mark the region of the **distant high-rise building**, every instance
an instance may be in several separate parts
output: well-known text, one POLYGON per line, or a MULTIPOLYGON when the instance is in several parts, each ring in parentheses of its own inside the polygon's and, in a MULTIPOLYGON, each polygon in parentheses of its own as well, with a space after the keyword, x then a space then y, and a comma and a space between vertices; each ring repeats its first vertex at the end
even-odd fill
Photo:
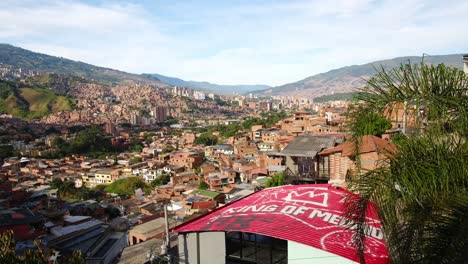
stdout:
POLYGON ((111 122, 110 121, 105 123, 105 133, 111 135, 115 135, 116 133, 116 129, 115 125, 111 122))
POLYGON ((260 109, 267 110, 271 110, 272 108, 272 102, 268 102, 264 101, 265 102, 260 102, 259 107, 260 109))
POLYGON ((154 120, 154 118, 146 117, 142 117, 141 120, 141 125, 147 126, 152 124, 154 120))
POLYGON ((467 74, 468 74, 468 54, 464 54, 466 55, 463 55, 464 68, 464 72, 467 74))
POLYGON ((163 122, 167 120, 168 118, 168 108, 164 106, 157 106, 155 109, 155 117, 157 122, 163 122))
POLYGON ((206 94, 200 91, 194 91, 193 94, 195 100, 204 100, 206 99, 205 95, 206 94))
POLYGON ((139 125, 140 123, 140 116, 136 114, 131 114, 130 119, 131 126, 132 125, 139 125))

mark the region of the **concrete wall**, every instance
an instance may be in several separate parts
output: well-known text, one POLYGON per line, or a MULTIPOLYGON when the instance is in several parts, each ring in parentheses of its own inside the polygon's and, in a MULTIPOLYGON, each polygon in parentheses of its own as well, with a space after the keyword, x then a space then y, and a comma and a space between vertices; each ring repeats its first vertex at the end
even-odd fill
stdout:
POLYGON ((202 232, 200 233, 193 233, 179 234, 178 239, 179 254, 179 258, 185 263, 190 264, 221 264, 225 263, 225 232, 202 232))
POLYGON ((328 252, 311 247, 299 243, 288 241, 288 264, 311 264, 309 263, 317 264, 353 264, 358 263, 328 252))

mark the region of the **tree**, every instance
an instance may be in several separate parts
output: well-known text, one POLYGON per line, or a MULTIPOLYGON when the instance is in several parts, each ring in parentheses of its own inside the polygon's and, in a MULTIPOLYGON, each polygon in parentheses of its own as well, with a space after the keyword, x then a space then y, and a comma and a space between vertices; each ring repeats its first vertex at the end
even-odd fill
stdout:
POLYGON ((205 190, 209 189, 209 185, 205 182, 206 181, 200 180, 198 187, 199 190, 205 190))
MULTIPOLYGON (((23 264, 21 263, 41 264, 45 264, 49 263, 49 259, 53 254, 52 250, 43 249, 38 241, 35 241, 36 250, 28 250, 21 256, 17 255, 15 250, 16 242, 13 236, 13 231, 8 230, 0 234, 0 263, 23 264)), ((55 263, 60 264, 64 263, 71 264, 84 264, 85 260, 81 252, 77 251, 73 251, 71 256, 69 256, 65 259, 60 259, 55 263)))
POLYGON ((130 161, 132 162, 130 163, 140 163, 142 160, 142 158, 137 156, 133 156, 135 157, 132 157, 130 161))
MULTIPOLYGON (((468 76, 459 70, 442 65, 430 66, 421 64, 412 65, 407 64, 390 71, 383 70, 371 78, 365 87, 358 94, 358 98, 363 104, 363 109, 391 112, 396 104, 405 105, 405 111, 413 112, 415 133, 398 139, 396 153, 388 156, 389 162, 378 169, 363 173, 359 171, 360 165, 359 155, 357 155, 359 177, 354 177, 348 188, 360 195, 360 199, 348 198, 346 205, 347 217, 357 223, 354 238, 355 245, 362 257, 365 249, 365 225, 361 225, 370 201, 376 204, 386 237, 387 245, 392 263, 462 263, 466 260, 468 249, 468 153, 467 131, 468 127, 468 76)), ((353 131, 355 135, 361 134, 359 130, 353 131)))
POLYGON ((136 177, 127 177, 129 178, 120 179, 106 186, 104 190, 109 193, 115 193, 121 195, 125 194, 130 195, 134 195, 136 189, 140 188, 143 190, 147 191, 148 187, 148 186, 144 181, 142 178, 136 177))
POLYGON ((57 192, 60 199, 65 200, 82 200, 89 199, 92 195, 91 191, 86 187, 84 186, 80 188, 76 188, 74 182, 69 180, 63 181, 59 178, 55 178, 51 181, 50 186, 53 188, 58 190, 57 192))
POLYGON ((103 131, 99 127, 93 126, 94 127, 83 128, 77 132, 75 137, 68 142, 59 137, 57 137, 53 140, 52 145, 56 148, 60 150, 62 156, 77 154, 88 154, 92 156, 98 156, 103 153, 115 152, 113 147, 112 147, 110 139, 104 136, 103 131))
POLYGON ((161 175, 155 179, 150 183, 150 186, 154 188, 158 186, 167 184, 170 180, 170 175, 167 174, 163 174, 161 175))
POLYGON ((265 187, 269 188, 270 187, 280 186, 284 185, 284 179, 285 177, 284 172, 280 172, 280 173, 274 175, 269 179, 265 182, 265 187))
POLYGON ((169 145, 168 145, 162 150, 162 154, 170 153, 174 151, 175 149, 173 146, 169 145))
POLYGON ((12 156, 13 154, 14 149, 12 145, 0 145, 0 159, 12 156))
POLYGON ((387 130, 392 127, 391 122, 381 114, 370 110, 362 106, 355 107, 351 107, 348 111, 348 116, 351 117, 350 124, 350 129, 355 136, 374 135, 380 136, 387 130))
POLYGON ((203 145, 208 146, 216 145, 218 141, 217 137, 212 134, 208 133, 203 133, 195 140, 195 144, 199 144, 203 145))
POLYGON ((113 219, 117 217, 121 216, 121 213, 119 209, 113 206, 108 206, 107 208, 106 206, 105 213, 110 217, 108 218, 113 219))

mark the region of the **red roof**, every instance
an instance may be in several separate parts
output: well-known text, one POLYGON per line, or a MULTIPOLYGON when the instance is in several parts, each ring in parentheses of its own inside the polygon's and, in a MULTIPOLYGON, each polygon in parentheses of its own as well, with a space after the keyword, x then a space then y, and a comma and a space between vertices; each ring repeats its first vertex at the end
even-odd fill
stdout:
POLYGON ((192 209, 212 209, 216 207, 216 201, 194 201, 192 204, 192 209))
MULTIPOLYGON (((392 143, 381 138, 371 135, 367 135, 360 138, 360 145, 358 149, 360 155, 361 154, 372 152, 376 152, 389 155, 395 153, 395 149, 392 143)), ((333 148, 325 149, 318 154, 323 155, 327 155, 332 154, 338 152, 342 152, 342 156, 351 156, 355 155, 356 150, 356 146, 355 142, 351 141, 346 142, 341 144, 333 148)))
POLYGON ((267 175, 268 173, 267 169, 257 168, 252 170, 249 172, 253 175, 254 174, 263 174, 267 175))
MULTIPOLYGON (((352 245, 352 237, 354 232, 346 227, 344 221, 343 205, 344 199, 349 192, 341 188, 335 188, 328 184, 316 184, 312 185, 291 185, 265 189, 255 193, 200 217, 176 227, 175 231, 179 233, 209 231, 235 231, 255 233, 300 243, 316 248, 359 262, 356 250, 352 245)), ((388 254, 379 221, 373 205, 367 213, 366 223, 369 227, 369 233, 366 240, 366 250, 365 255, 366 263, 388 263, 388 254)))

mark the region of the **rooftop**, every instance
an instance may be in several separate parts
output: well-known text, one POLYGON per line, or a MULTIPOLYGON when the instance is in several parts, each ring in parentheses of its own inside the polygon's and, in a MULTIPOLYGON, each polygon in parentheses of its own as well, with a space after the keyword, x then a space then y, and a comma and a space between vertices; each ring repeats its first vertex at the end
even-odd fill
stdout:
POLYGON ((333 148, 327 149, 320 152, 320 155, 327 155, 339 152, 341 152, 343 156, 354 156, 357 151, 361 154, 372 152, 376 152, 384 154, 394 153, 395 149, 392 143, 381 138, 375 136, 367 135, 369 136, 364 136, 360 138, 359 146, 356 150, 356 145, 354 141, 348 141, 337 146, 333 148))
POLYGON ((217 197, 220 193, 216 192, 217 191, 203 190, 196 190, 192 192, 192 194, 197 195, 199 195, 207 197, 213 198, 217 197))
POLYGON ((145 237, 150 237, 156 235, 164 230, 165 222, 164 218, 160 217, 151 221, 135 226, 129 231, 141 234, 147 236, 145 237))
MULTIPOLYGON (((345 214, 343 208, 343 199, 351 193, 341 188, 336 188, 328 184, 312 184, 310 185, 292 185, 270 188, 259 191, 178 226, 174 229, 177 233, 182 233, 215 231, 234 232, 243 232, 254 233, 295 242, 322 250, 359 262, 357 251, 352 245, 353 231, 347 227, 345 214)), ((366 263, 386 263, 388 259, 388 254, 383 236, 381 223, 378 219, 375 206, 372 204, 368 207, 366 223, 370 230, 366 238, 366 249, 365 256, 366 263)))
POLYGON ((279 154, 285 156, 308 157, 313 157, 319 152, 323 149, 334 147, 337 142, 338 144, 339 138, 334 136, 324 136, 302 135, 304 136, 299 136, 287 145, 285 149, 279 154))

